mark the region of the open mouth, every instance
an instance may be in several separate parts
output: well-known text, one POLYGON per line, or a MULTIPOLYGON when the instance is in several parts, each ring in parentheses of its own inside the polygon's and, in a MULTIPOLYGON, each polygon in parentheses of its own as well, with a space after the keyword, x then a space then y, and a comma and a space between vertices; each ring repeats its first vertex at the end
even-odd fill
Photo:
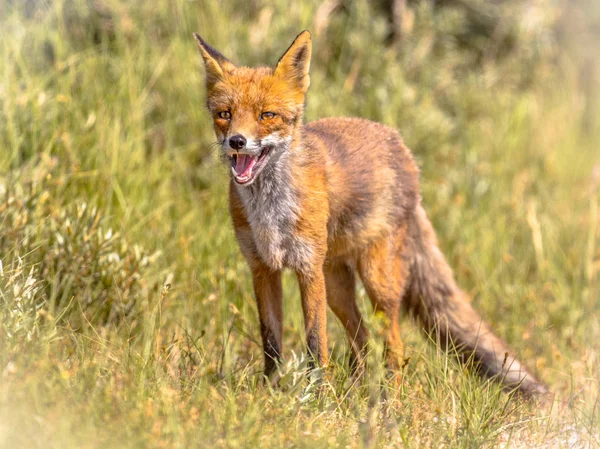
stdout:
POLYGON ((269 153, 270 153, 271 147, 265 147, 258 156, 253 156, 241 153, 236 153, 229 156, 232 168, 232 172, 235 180, 238 184, 247 184, 255 178, 264 164, 269 153))

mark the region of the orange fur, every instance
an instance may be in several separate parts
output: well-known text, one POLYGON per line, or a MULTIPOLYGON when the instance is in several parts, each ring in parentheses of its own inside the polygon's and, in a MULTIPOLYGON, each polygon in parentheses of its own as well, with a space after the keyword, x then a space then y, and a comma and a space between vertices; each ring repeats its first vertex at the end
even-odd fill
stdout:
POLYGON ((267 375, 272 374, 281 355, 282 304, 281 269, 288 267, 296 271, 300 287, 308 348, 320 365, 327 364, 326 303, 345 326, 355 363, 362 360, 368 336, 355 300, 355 272, 359 275, 375 309, 387 315, 386 342, 390 367, 397 367, 403 353, 398 320, 401 307, 414 313, 427 331, 436 333, 442 346, 452 342, 467 355, 474 355, 484 375, 497 376, 508 388, 517 387, 528 395, 547 391, 509 353, 503 342, 492 334, 455 283, 452 272, 438 248, 434 232, 420 203, 418 167, 397 131, 380 124, 357 118, 330 118, 302 125, 305 94, 310 83, 309 72, 311 48, 310 33, 302 32, 273 69, 237 67, 195 34, 196 39, 206 65, 208 109, 213 115, 216 135, 233 167, 230 189, 230 210, 237 239, 251 269, 261 325, 267 375), (233 136, 243 137, 243 144, 233 142, 233 136))

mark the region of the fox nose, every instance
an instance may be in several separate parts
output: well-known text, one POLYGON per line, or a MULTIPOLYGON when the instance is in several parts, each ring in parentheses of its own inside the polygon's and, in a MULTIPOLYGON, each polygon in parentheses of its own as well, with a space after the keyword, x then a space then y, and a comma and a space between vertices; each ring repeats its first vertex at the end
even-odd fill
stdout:
POLYGON ((236 150, 240 150, 244 148, 247 142, 244 136, 243 136, 239 134, 233 136, 229 138, 229 143, 230 147, 236 150))

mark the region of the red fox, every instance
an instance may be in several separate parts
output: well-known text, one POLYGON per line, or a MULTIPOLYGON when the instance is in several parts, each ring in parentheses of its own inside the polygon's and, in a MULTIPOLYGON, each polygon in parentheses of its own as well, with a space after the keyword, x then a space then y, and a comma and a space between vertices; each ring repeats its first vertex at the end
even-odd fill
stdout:
POLYGON ((385 332, 388 365, 398 367, 403 354, 398 318, 402 308, 417 316, 424 330, 436 334, 442 345, 452 344, 467 358, 473 359, 483 375, 499 379, 509 389, 515 388, 529 396, 546 393, 546 389, 509 352, 504 342, 495 335, 472 307, 463 291, 456 285, 452 271, 438 247, 435 233, 421 204, 418 167, 398 132, 384 125, 358 118, 329 118, 303 124, 304 102, 310 82, 311 34, 305 30, 296 38, 274 67, 238 67, 194 33, 206 70, 207 107, 214 120, 214 129, 224 157, 231 165, 229 205, 236 238, 251 270, 260 321, 266 377, 272 375, 282 354, 282 268, 291 268, 296 272, 300 289, 307 344, 314 361, 323 367, 327 362, 326 309, 328 305, 345 327, 355 365, 364 361, 368 335, 355 299, 356 276, 360 277, 374 308, 387 316, 385 332))

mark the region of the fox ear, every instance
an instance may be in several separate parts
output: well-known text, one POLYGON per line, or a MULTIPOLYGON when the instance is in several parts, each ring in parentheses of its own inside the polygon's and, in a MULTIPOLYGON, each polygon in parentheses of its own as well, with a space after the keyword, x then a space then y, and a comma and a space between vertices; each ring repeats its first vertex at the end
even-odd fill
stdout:
POLYGON ((196 41, 201 54, 204 60, 206 69, 206 77, 207 87, 211 87, 224 77, 224 73, 232 71, 236 66, 218 51, 203 40, 197 33, 192 33, 196 41))
POLYGON ((284 79, 296 88, 298 88, 302 93, 306 93, 310 84, 309 72, 312 46, 310 31, 306 30, 299 34, 291 45, 278 62, 275 71, 275 75, 284 79))

